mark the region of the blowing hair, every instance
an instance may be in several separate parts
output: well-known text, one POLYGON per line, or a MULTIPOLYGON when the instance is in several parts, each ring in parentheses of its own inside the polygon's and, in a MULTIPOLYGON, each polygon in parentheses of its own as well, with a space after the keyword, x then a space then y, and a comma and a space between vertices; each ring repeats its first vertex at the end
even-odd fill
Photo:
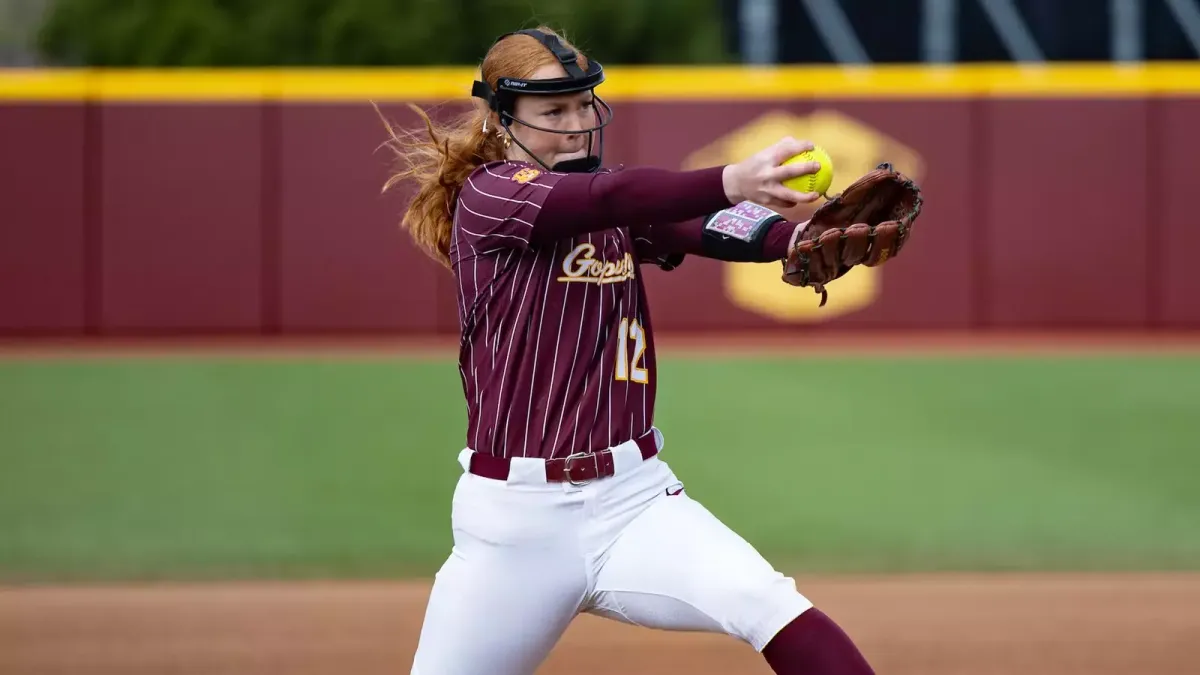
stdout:
MULTIPOLYGON (((496 114, 490 111, 482 101, 475 100, 472 109, 444 123, 435 122, 420 106, 407 104, 423 122, 424 130, 398 130, 380 114, 389 136, 385 143, 395 154, 398 166, 383 185, 384 192, 410 180, 416 188, 400 223, 422 250, 445 266, 450 267, 449 255, 455 200, 471 172, 485 163, 504 159, 503 129, 496 114)), ((557 63, 557 59, 536 39, 527 35, 512 35, 494 44, 481 63, 480 77, 494 89, 501 78, 528 79, 541 67, 557 63)), ((558 36, 564 45, 575 52, 582 68, 587 68, 586 57, 560 35, 548 27, 540 26, 537 30, 558 36)))

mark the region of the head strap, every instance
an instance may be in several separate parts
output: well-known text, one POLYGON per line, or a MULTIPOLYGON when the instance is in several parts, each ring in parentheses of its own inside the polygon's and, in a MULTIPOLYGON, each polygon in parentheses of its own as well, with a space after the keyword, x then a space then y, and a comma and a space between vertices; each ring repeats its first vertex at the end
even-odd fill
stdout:
POLYGON ((540 41, 557 59, 567 73, 568 78, 577 79, 585 77, 584 71, 579 67, 576 53, 561 43, 557 36, 534 29, 527 29, 507 34, 510 35, 519 34, 531 36, 540 41))
POLYGON ((527 29, 501 35, 493 44, 513 35, 525 35, 535 38, 552 53, 566 72, 566 77, 547 79, 518 79, 506 77, 499 79, 494 89, 483 79, 473 82, 471 96, 484 100, 488 105, 489 109, 500 114, 511 114, 514 97, 519 94, 540 95, 552 95, 573 93, 590 90, 604 81, 603 67, 597 62, 590 60, 586 71, 580 67, 576 53, 561 42, 557 36, 534 29, 527 29))

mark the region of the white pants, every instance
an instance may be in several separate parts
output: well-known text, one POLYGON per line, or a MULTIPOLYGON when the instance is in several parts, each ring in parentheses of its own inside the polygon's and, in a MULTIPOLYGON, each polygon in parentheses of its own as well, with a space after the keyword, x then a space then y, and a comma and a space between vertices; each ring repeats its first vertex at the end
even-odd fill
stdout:
MULTIPOLYGON (((740 639, 759 651, 786 625, 813 605, 797 591, 793 580, 777 572, 754 548, 687 495, 669 466, 657 457, 643 461, 636 445, 630 442, 614 448, 616 475, 579 486, 546 482, 541 460, 515 459, 507 482, 462 474, 453 497, 452 522, 454 545, 451 555, 436 575, 411 673, 417 675, 532 675, 578 613, 586 612, 637 625, 660 629, 724 633, 740 639)), ((464 450, 459 461, 466 467, 471 450, 464 450)), ((654 431, 661 448, 661 433, 654 431)))

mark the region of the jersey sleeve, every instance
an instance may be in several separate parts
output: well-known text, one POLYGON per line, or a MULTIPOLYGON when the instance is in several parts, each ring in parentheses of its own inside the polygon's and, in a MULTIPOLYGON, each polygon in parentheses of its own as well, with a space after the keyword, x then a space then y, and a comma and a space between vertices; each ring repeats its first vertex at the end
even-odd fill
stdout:
POLYGON ((704 219, 698 218, 683 222, 630 227, 630 231, 636 256, 642 264, 654 264, 665 270, 671 270, 678 266, 686 255, 701 255, 701 230, 704 219))
POLYGON ((479 167, 470 175, 460 191, 456 206, 456 226, 466 243, 478 253, 509 248, 528 249, 532 240, 534 224, 545 201, 554 185, 566 175, 547 171, 527 164, 512 162, 493 162, 479 167))
POLYGON ((709 214, 730 206, 723 187, 723 166, 684 172, 645 167, 590 173, 567 174, 547 171, 527 163, 493 162, 480 167, 471 174, 459 193, 455 207, 456 231, 461 237, 460 245, 478 254, 509 248, 527 249, 539 245, 620 226, 631 227, 660 222, 674 222, 709 214))

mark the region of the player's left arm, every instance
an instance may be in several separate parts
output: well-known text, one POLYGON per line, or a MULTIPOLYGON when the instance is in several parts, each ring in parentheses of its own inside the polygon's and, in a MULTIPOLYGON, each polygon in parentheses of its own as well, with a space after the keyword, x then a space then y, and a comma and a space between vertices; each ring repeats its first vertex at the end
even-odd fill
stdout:
POLYGON ((796 238, 806 224, 790 220, 778 212, 748 202, 744 202, 705 217, 681 222, 630 228, 636 252, 643 263, 652 263, 669 270, 678 266, 688 254, 728 262, 776 262, 785 259, 796 238))

